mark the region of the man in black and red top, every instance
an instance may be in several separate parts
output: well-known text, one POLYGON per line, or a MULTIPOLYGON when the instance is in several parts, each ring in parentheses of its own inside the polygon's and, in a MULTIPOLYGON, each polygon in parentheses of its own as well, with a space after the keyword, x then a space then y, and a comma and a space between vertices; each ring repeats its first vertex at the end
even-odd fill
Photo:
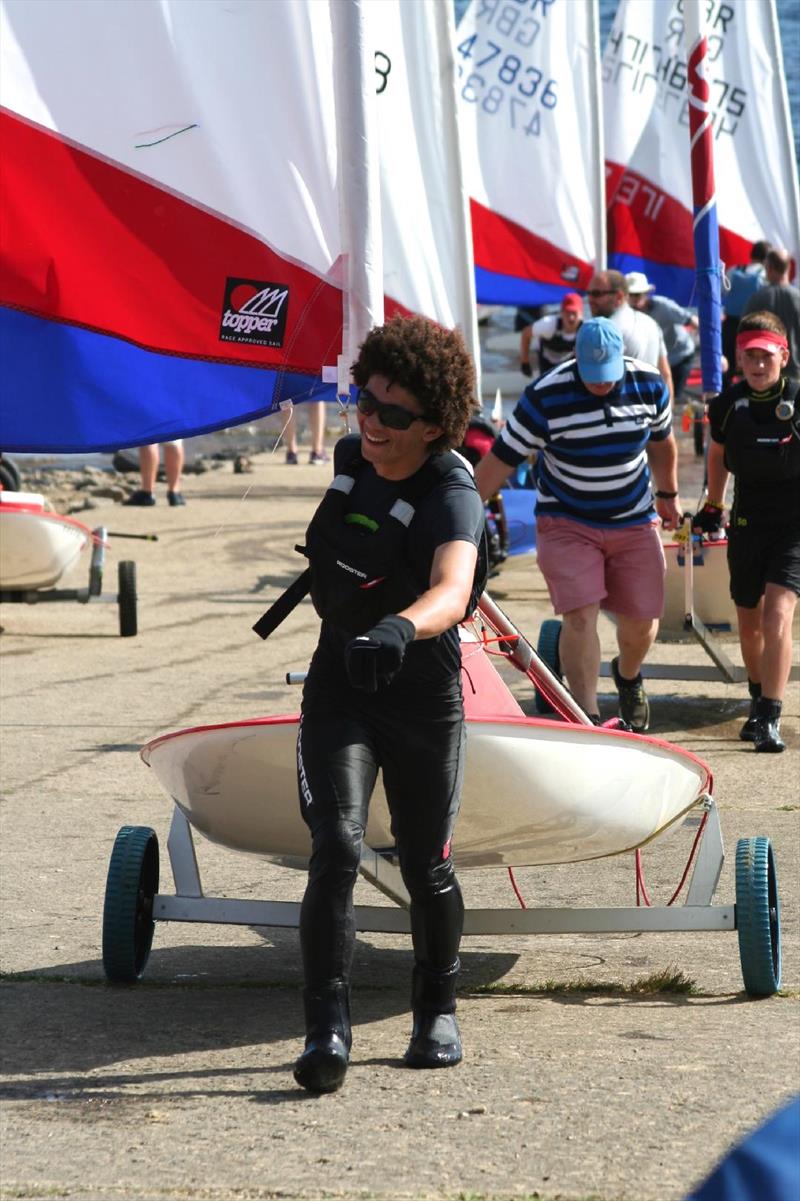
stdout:
POLYGON ((560 313, 543 316, 522 330, 520 341, 520 369, 527 377, 543 374, 555 366, 575 356, 575 339, 582 322, 584 309, 582 297, 577 292, 567 292, 562 299, 560 313), (531 352, 537 353, 539 369, 534 373, 534 366, 531 362, 531 352))
POLYGON ((800 585, 800 386, 784 373, 790 358, 785 326, 773 313, 762 311, 742 316, 736 340, 737 365, 744 379, 711 401, 709 409, 711 440, 708 459, 708 501, 692 521, 695 530, 711 534, 722 529, 725 491, 730 474, 734 476, 734 495, 728 531, 728 555, 731 595, 736 606, 741 650, 748 673, 752 708, 739 736, 760 752, 782 752, 785 746, 779 731, 782 700, 791 669, 793 617, 800 585))

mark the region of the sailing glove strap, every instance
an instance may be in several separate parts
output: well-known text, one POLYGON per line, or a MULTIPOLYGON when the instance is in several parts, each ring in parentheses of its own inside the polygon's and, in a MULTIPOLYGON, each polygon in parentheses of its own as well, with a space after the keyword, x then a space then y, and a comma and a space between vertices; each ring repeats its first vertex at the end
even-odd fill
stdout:
POLYGON ((692 530, 707 534, 718 533, 723 527, 723 508, 708 502, 692 517, 692 530))
POLYGON ((387 615, 366 633, 350 640, 344 651, 346 671, 351 686, 369 693, 375 693, 379 686, 388 684, 401 668, 408 644, 413 641, 416 631, 414 624, 409 620, 398 615, 387 615))

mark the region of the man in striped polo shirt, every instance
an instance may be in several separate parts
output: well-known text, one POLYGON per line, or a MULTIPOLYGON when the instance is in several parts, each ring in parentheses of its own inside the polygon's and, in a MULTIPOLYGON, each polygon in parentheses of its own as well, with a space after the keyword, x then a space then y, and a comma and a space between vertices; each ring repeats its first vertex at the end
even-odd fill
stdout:
POLYGON ((572 692, 587 713, 598 720, 597 684, 601 658, 597 624, 600 608, 615 614, 619 654, 611 664, 620 699, 619 714, 639 733, 649 728, 649 704, 641 679, 641 665, 656 636, 664 598, 665 559, 658 530, 658 518, 667 530, 676 528, 680 521, 677 480, 677 448, 672 432, 668 391, 657 369, 625 355, 621 335, 610 320, 597 318, 584 322, 576 338, 576 356, 528 387, 492 448, 476 467, 476 483, 483 498, 490 497, 521 462, 536 453, 538 559, 556 613, 563 616, 559 658, 572 692))

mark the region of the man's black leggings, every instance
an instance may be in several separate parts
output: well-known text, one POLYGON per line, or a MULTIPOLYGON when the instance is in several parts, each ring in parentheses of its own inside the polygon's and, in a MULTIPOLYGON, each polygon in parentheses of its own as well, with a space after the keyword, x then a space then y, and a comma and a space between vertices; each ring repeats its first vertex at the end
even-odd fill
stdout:
POLYGON ((416 961, 433 973, 451 972, 456 963, 463 924, 463 901, 450 854, 450 841, 460 801, 465 740, 462 698, 458 679, 444 690, 421 687, 404 695, 393 687, 368 696, 343 683, 333 690, 326 680, 316 680, 313 666, 305 685, 297 752, 301 813, 313 835, 308 884, 301 908, 300 935, 306 986, 316 988, 349 978, 355 936, 352 893, 357 874, 371 794, 381 768, 403 879, 411 898, 412 936, 416 961))

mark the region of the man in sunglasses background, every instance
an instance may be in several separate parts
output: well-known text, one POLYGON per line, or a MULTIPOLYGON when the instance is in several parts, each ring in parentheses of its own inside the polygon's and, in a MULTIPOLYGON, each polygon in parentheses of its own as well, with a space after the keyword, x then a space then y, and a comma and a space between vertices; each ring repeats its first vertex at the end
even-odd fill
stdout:
POLYGON ((353 365, 359 434, 341 439, 334 451, 334 479, 308 527, 305 548, 311 563, 311 594, 323 625, 305 683, 297 751, 301 811, 313 839, 309 876, 300 916, 300 940, 304 969, 305 1049, 295 1065, 295 1080, 312 1093, 332 1092, 344 1082, 351 1043, 350 975, 354 944, 353 892, 371 795, 381 769, 404 881, 409 893, 414 960, 412 984, 413 1031, 404 1062, 411 1068, 449 1067, 459 1062, 462 1053, 454 1006, 464 908, 449 848, 460 801, 465 739, 458 624, 475 606, 486 561, 477 555, 484 528, 484 509, 467 464, 448 449, 461 444, 474 403, 474 368, 461 335, 419 317, 397 318, 369 332, 353 365))
POLYGON ((668 390, 670 402, 674 399, 673 380, 663 333, 656 321, 646 313, 637 310, 628 303, 628 281, 623 273, 613 270, 595 271, 586 293, 592 317, 604 317, 612 321, 622 335, 625 355, 652 365, 659 371, 668 390))
POLYGON ((622 338, 614 324, 603 317, 584 322, 576 338, 576 356, 528 386, 492 448, 476 467, 476 483, 482 496, 491 496, 519 464, 535 452, 538 563, 547 584, 554 610, 563 617, 559 654, 571 691, 586 713, 600 723, 597 688, 601 657, 597 626, 600 608, 615 615, 619 654, 611 663, 619 698, 619 714, 637 733, 649 729, 650 707, 641 678, 641 666, 656 635, 664 600, 665 559, 657 526, 659 518, 667 530, 680 524, 677 479, 677 449, 671 429, 671 411, 665 385, 655 368, 625 355, 622 338))

